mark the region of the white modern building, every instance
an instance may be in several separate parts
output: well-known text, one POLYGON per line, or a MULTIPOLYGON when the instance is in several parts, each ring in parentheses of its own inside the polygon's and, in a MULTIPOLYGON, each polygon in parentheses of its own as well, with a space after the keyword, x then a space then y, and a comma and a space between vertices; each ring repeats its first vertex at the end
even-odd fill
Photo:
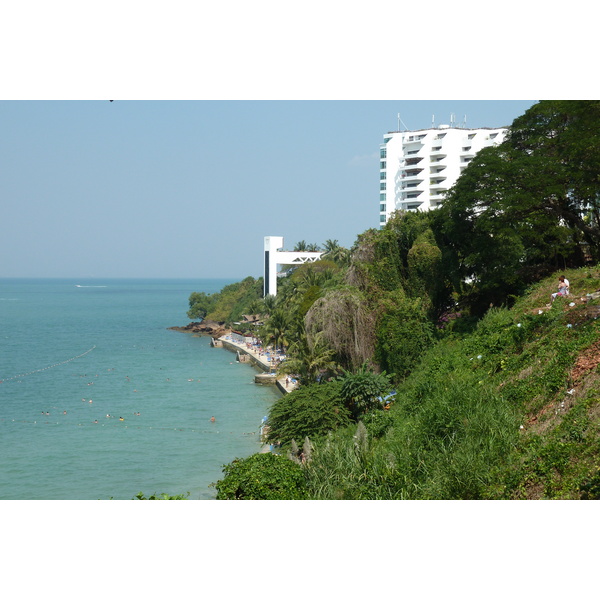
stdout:
POLYGON ((278 273, 278 267, 284 265, 299 265, 310 262, 315 262, 321 258, 323 252, 312 252, 288 251, 282 250, 284 245, 284 238, 280 236, 266 236, 264 239, 264 275, 263 290, 264 296, 270 295, 277 296, 277 277, 285 273, 278 273))
POLYGON ((384 135, 384 142, 380 147, 380 228, 384 225, 394 211, 425 211, 439 206, 443 201, 447 192, 479 150, 487 146, 500 144, 505 138, 508 128, 489 128, 471 129, 453 124, 451 119, 451 125, 441 125, 424 130, 390 132, 384 135))

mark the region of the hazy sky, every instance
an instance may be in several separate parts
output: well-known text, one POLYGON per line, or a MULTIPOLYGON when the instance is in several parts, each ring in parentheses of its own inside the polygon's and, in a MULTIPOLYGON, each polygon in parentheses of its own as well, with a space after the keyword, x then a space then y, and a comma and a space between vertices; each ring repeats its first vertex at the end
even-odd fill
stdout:
POLYGON ((535 101, 103 101, 0 101, 0 196, 3 214, 0 223, 0 277, 238 277, 262 275, 263 236, 282 235, 289 250, 300 240, 322 244, 329 237, 350 248, 359 233, 378 225, 379 189, 378 149, 386 132, 398 129, 398 112, 404 128, 428 128, 432 122, 449 123, 451 113, 461 123, 466 115, 468 127, 508 125, 535 101))

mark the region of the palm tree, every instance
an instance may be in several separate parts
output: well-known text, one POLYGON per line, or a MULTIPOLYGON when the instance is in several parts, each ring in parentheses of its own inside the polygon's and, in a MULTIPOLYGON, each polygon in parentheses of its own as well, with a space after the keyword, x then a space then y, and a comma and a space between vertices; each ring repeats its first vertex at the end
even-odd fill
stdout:
POLYGON ((261 337, 265 340, 271 340, 276 350, 278 348, 284 349, 287 342, 287 335, 290 325, 290 320, 289 313, 281 309, 276 308, 266 322, 261 331, 261 337))
POLYGON ((323 340, 322 332, 317 333, 311 343, 308 338, 304 330, 291 345, 288 351, 288 357, 282 365, 281 370, 286 373, 298 375, 302 383, 307 383, 316 382, 323 373, 330 372, 334 373, 338 371, 339 367, 333 359, 335 351, 328 347, 323 340))
POLYGON ((277 297, 273 295, 269 294, 264 297, 262 301, 263 302, 264 310, 269 314, 271 314, 274 310, 276 305, 277 299, 277 297))
POLYGON ((328 239, 324 244, 324 249, 325 251, 324 258, 327 258, 339 264, 347 264, 349 257, 349 251, 345 248, 339 245, 338 240, 334 240, 328 239))
POLYGON ((307 251, 307 245, 306 241, 303 240, 298 242, 295 246, 293 251, 296 252, 303 252, 307 251))
POLYGON ((339 245, 338 240, 335 240, 327 239, 324 244, 323 247, 325 254, 330 254, 337 250, 337 249, 341 247, 339 245))

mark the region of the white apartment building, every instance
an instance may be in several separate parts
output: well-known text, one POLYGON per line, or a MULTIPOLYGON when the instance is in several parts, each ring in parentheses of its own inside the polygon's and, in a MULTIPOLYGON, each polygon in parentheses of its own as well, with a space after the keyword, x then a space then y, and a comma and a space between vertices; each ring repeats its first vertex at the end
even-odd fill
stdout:
POLYGON ((384 142, 380 147, 380 228, 384 225, 394 211, 425 211, 439 206, 443 201, 447 192, 479 150, 487 146, 501 144, 509 128, 489 128, 471 129, 454 125, 440 125, 430 129, 390 132, 384 135, 384 142))

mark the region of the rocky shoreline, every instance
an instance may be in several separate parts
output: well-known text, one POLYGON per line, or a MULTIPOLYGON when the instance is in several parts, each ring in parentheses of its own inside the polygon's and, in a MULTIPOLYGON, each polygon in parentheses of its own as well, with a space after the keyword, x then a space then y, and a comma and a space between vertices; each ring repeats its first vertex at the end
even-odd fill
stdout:
POLYGON ((176 331, 183 332, 205 335, 209 335, 214 338, 219 338, 225 335, 229 335, 232 331, 229 327, 228 329, 223 322, 217 322, 208 320, 204 320, 201 322, 192 322, 187 325, 182 327, 180 326, 169 327, 168 329, 176 331))

